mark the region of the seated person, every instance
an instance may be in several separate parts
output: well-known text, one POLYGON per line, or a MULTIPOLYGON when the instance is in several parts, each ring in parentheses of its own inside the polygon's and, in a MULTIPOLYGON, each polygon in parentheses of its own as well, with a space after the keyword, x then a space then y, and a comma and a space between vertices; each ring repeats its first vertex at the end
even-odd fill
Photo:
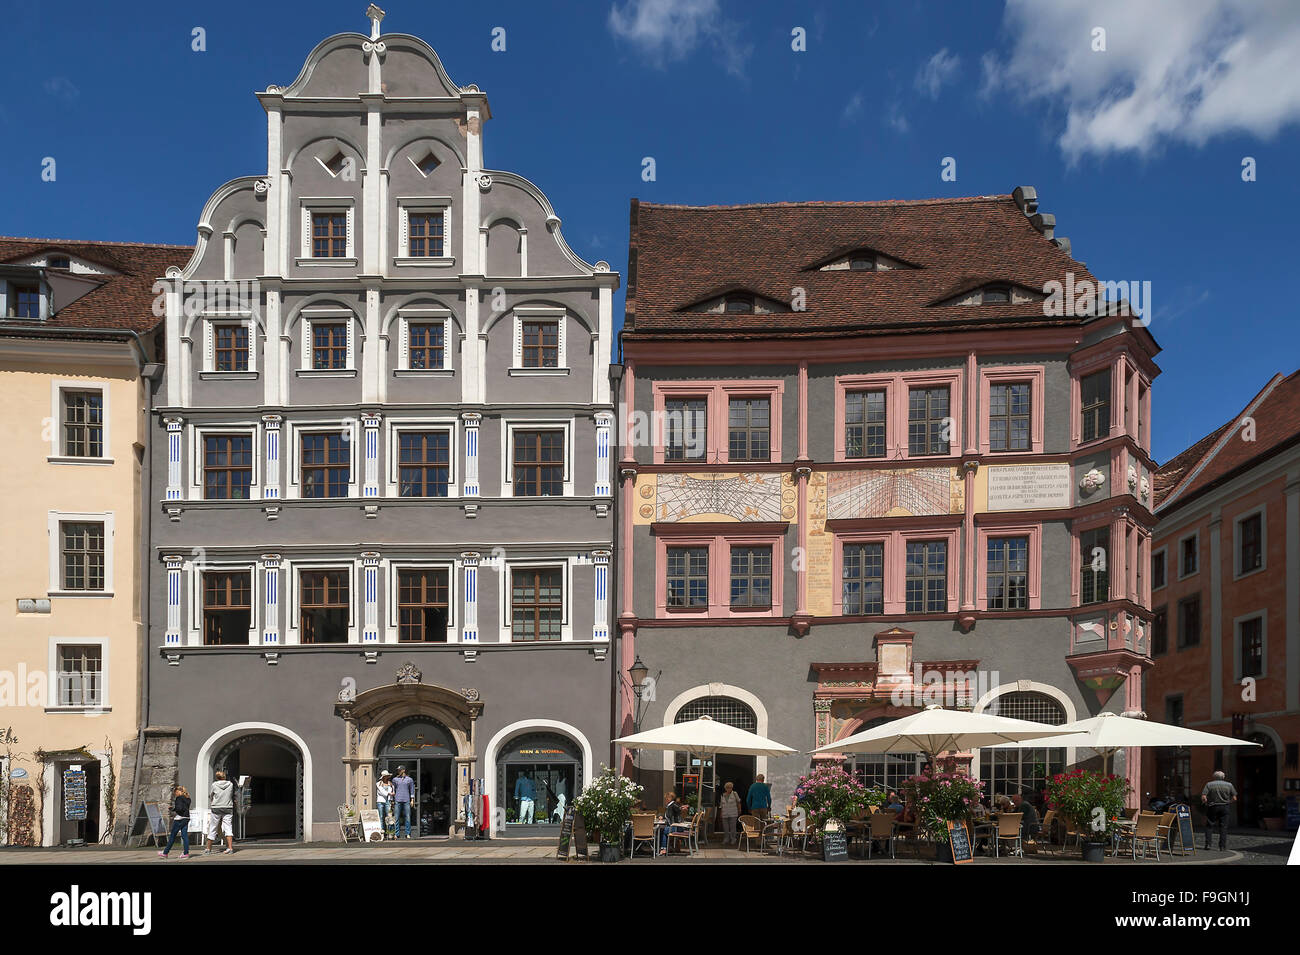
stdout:
POLYGON ((972 808, 972 816, 978 822, 983 822, 988 820, 990 814, 988 806, 984 802, 982 798, 976 801, 972 808))
POLYGON ((901 814, 904 810, 903 803, 896 792, 890 792, 883 808, 888 811, 893 811, 901 814))
POLYGON ((1038 813, 1033 804, 1026 800, 1018 793, 1010 798, 1014 811, 1023 813, 1021 824, 1021 832, 1022 838, 1028 839, 1037 835, 1040 828, 1040 821, 1038 813))
POLYGON ((668 835, 670 828, 680 828, 683 824, 682 806, 678 801, 675 792, 670 791, 667 795, 663 812, 661 817, 666 824, 660 831, 660 855, 667 855, 668 835))
POLYGON ((1004 794, 1000 794, 995 799, 995 809, 999 812, 1010 812, 1014 811, 1014 807, 1010 798, 1004 794))

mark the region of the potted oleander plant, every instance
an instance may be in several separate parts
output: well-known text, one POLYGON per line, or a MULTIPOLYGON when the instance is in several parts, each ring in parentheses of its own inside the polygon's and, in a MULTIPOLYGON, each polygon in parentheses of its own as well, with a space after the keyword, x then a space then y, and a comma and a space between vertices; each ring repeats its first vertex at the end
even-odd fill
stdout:
POLYGON ((601 771, 573 802, 574 810, 582 814, 585 825, 599 833, 601 862, 617 862, 621 857, 622 839, 625 828, 631 819, 632 809, 643 793, 643 787, 635 782, 618 774, 611 767, 603 766, 601 771))
POLYGON ((908 809, 915 814, 916 827, 927 834, 935 846, 936 860, 952 862, 951 851, 948 845, 950 837, 948 821, 965 826, 972 817, 984 786, 984 782, 958 772, 932 772, 919 774, 904 781, 901 787, 908 809))
POLYGON ((1103 862, 1105 845, 1114 838, 1120 828, 1119 821, 1123 816, 1126 798, 1130 790, 1127 780, 1116 775, 1079 769, 1071 772, 1054 775, 1047 785, 1047 805, 1072 823, 1077 831, 1083 834, 1083 861, 1103 862))

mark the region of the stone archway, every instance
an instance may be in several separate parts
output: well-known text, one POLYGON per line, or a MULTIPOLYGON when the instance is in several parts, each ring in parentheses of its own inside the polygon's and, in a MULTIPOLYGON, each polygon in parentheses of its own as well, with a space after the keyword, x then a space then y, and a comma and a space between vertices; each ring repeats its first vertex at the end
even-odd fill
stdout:
POLYGON ((476 689, 468 688, 457 690, 421 682, 421 673, 409 663, 399 670, 396 682, 357 693, 347 688, 340 692, 334 713, 344 721, 345 738, 342 759, 345 775, 345 793, 349 804, 361 809, 374 809, 375 771, 382 739, 390 727, 408 717, 428 717, 447 728, 455 745, 456 825, 464 826, 463 797, 469 794, 469 782, 476 774, 476 722, 484 706, 476 689))

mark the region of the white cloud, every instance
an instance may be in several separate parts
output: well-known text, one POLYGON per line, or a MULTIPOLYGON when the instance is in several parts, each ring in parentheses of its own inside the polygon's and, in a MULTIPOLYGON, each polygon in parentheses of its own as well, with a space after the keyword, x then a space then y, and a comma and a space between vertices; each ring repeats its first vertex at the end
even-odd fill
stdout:
POLYGON ((664 67, 667 62, 684 58, 704 42, 718 50, 727 73, 743 77, 745 64, 754 49, 740 40, 738 27, 722 18, 718 0, 628 0, 622 6, 612 5, 609 16, 609 28, 614 35, 627 41, 657 66, 664 67))
POLYGON ((46 93, 66 102, 70 102, 78 98, 80 94, 79 88, 69 79, 63 75, 45 80, 44 87, 46 93))
POLYGON ((1300 120, 1300 73, 1294 64, 1300 45, 1300 5, 1291 0, 1145 0, 1058 0, 1047 4, 1026 0, 1008 0, 1003 26, 1013 42, 1009 56, 987 54, 982 61, 985 94, 1007 93, 1047 101, 1060 108, 1065 118, 1058 146, 1072 160, 1089 153, 1133 152, 1147 156, 1169 141, 1200 145, 1217 136, 1234 133, 1269 138, 1284 125, 1300 120), (1106 51, 1094 51, 1093 30, 1105 29, 1106 51))
POLYGON ((898 104, 895 102, 890 104, 885 116, 885 122, 892 129, 901 134, 907 133, 910 129, 910 124, 907 118, 902 112, 898 104))
POLYGON ((864 98, 861 91, 854 92, 842 110, 841 121, 845 123, 849 123, 855 121, 861 113, 864 103, 864 98))
POLYGON ((933 55, 918 71, 915 78, 915 85, 918 91, 926 94, 932 99, 937 99, 942 86, 955 77, 960 65, 960 56, 949 53, 946 47, 933 55))

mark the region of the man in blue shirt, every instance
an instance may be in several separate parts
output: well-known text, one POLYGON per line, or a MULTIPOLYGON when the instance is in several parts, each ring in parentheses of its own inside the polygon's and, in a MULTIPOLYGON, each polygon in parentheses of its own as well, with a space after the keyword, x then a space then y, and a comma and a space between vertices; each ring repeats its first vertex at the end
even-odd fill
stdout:
POLYGON ((404 765, 398 767, 398 776, 393 779, 395 814, 395 833, 400 837, 405 826, 405 838, 411 838, 411 804, 414 793, 414 779, 407 775, 404 765))
POLYGON ((519 805, 517 818, 519 823, 533 824, 534 820, 535 798, 535 789, 532 779, 526 775, 522 774, 517 777, 514 792, 514 798, 518 801, 519 805))
POLYGON ((766 784, 764 774, 759 774, 753 784, 749 787, 746 797, 747 805, 753 815, 760 819, 765 819, 770 815, 771 805, 771 791, 770 786, 766 784))

